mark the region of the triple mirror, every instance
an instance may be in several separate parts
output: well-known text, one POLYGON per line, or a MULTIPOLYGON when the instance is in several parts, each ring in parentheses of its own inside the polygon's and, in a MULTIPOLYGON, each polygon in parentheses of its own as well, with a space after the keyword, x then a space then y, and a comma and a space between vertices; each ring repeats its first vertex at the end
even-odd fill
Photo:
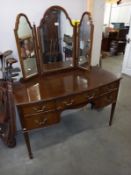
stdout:
POLYGON ((90 13, 86 12, 82 15, 82 17, 80 21, 74 24, 68 15, 66 11, 62 7, 58 6, 52 6, 46 11, 43 17, 40 22, 40 24, 37 28, 33 27, 33 29, 27 17, 23 14, 19 14, 16 21, 15 32, 16 39, 19 55, 21 65, 24 78, 28 78, 38 74, 38 64, 40 69, 39 71, 41 74, 58 71, 59 70, 71 69, 75 67, 84 67, 89 70, 90 66, 91 56, 92 43, 93 31, 93 26, 91 18, 90 13))

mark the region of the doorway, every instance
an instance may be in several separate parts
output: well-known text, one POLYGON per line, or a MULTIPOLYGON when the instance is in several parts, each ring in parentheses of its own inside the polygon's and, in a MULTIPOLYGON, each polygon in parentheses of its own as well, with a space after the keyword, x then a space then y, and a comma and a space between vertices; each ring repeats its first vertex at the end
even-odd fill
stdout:
POLYGON ((119 1, 119 4, 117 0, 107 0, 105 4, 105 11, 104 18, 103 31, 102 44, 101 48, 102 54, 102 60, 101 60, 103 68, 113 72, 116 73, 122 73, 123 61, 125 59, 125 55, 127 39, 127 36, 129 32, 130 27, 131 9, 131 1, 130 3, 128 2, 119 1))

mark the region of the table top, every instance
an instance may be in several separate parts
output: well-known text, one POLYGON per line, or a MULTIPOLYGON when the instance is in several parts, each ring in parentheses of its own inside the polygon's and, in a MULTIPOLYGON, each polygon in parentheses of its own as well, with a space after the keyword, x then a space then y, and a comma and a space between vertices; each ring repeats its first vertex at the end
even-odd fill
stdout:
POLYGON ((20 105, 25 104, 32 103, 40 101, 45 101, 60 98, 69 95, 78 94, 85 91, 85 92, 99 87, 110 83, 117 80, 118 79, 120 79, 120 76, 117 76, 109 72, 98 67, 93 67, 90 71, 86 71, 82 70, 79 69, 66 72, 62 72, 58 74, 42 76, 37 77, 27 81, 28 82, 18 82, 14 83, 13 89, 14 91, 14 96, 16 105, 20 105))

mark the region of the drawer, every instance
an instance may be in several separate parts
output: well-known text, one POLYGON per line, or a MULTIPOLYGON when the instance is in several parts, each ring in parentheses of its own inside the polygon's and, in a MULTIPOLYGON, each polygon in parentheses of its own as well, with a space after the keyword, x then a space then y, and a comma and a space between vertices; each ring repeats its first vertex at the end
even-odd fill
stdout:
POLYGON ((58 112, 54 112, 50 113, 46 113, 48 114, 42 113, 35 115, 32 116, 32 115, 25 118, 24 119, 24 125, 23 127, 29 130, 32 129, 44 127, 46 127, 50 125, 52 125, 59 122, 60 120, 60 116, 58 112))
POLYGON ((81 93, 83 94, 78 94, 68 97, 67 97, 60 99, 56 100, 56 105, 57 107, 56 106, 57 110, 58 110, 71 109, 69 108, 81 107, 83 105, 88 103, 88 97, 87 93, 81 93))
POLYGON ((99 89, 100 93, 101 94, 102 94, 110 92, 118 89, 119 87, 119 82, 117 81, 115 82, 114 82, 110 84, 100 87, 100 91, 99 89))
POLYGON ((34 114, 34 115, 39 113, 48 112, 54 110, 55 110, 55 102, 53 101, 48 101, 46 102, 39 102, 32 104, 22 106, 22 113, 23 113, 25 117, 30 115, 33 114, 34 114))
POLYGON ((86 102, 86 98, 82 95, 73 95, 75 96, 66 97, 56 100, 56 104, 57 108, 56 106, 57 110, 61 110, 68 109, 72 107, 76 107, 74 106, 85 102, 86 102))
POLYGON ((118 91, 113 91, 111 92, 101 96, 96 99, 93 100, 93 104, 95 108, 102 108, 108 105, 114 103, 112 102, 116 102, 117 98, 118 91))

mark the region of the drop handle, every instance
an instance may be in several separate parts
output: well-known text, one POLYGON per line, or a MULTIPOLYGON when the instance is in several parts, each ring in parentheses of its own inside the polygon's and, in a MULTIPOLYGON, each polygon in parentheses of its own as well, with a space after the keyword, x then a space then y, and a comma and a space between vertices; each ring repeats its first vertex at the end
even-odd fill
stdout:
POLYGON ((44 118, 42 121, 36 120, 35 119, 35 123, 39 125, 40 126, 46 124, 47 120, 47 118, 44 118))
POLYGON ((91 96, 86 95, 88 96, 85 97, 89 100, 92 100, 94 98, 95 94, 91 96))
POLYGON ((67 101, 63 102, 66 106, 71 106, 73 104, 74 100, 69 101, 71 102, 65 102, 67 101))
POLYGON ((38 113, 43 112, 45 110, 46 106, 41 106, 43 107, 39 108, 34 107, 33 110, 38 113))
POLYGON ((94 97, 94 95, 90 97, 89 96, 88 100, 92 100, 94 97))

